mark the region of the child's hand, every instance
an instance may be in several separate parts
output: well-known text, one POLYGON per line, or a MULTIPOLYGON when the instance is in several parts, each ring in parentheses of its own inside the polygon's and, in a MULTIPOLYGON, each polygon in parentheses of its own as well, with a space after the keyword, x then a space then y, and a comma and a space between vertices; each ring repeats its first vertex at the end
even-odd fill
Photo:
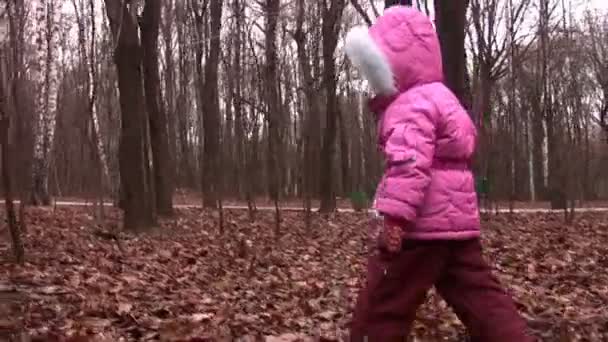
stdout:
POLYGON ((384 218, 384 224, 382 234, 382 239, 388 251, 392 253, 396 253, 400 251, 402 244, 403 236, 404 238, 403 225, 399 222, 390 218, 384 218))

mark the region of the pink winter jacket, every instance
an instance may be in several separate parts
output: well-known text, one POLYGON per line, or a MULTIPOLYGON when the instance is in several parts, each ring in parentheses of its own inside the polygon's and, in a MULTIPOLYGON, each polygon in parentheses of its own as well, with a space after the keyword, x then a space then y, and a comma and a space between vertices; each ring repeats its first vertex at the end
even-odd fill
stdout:
POLYGON ((385 155, 386 170, 376 192, 375 207, 380 213, 404 223, 406 238, 417 239, 466 239, 479 237, 480 222, 473 176, 468 166, 476 145, 476 129, 469 116, 453 93, 443 84, 442 61, 439 42, 434 28, 428 18, 420 12, 408 7, 397 6, 387 10, 371 28, 356 28, 350 31, 346 39, 346 52, 352 62, 365 77, 378 96, 370 102, 371 108, 378 116, 378 142, 385 155))

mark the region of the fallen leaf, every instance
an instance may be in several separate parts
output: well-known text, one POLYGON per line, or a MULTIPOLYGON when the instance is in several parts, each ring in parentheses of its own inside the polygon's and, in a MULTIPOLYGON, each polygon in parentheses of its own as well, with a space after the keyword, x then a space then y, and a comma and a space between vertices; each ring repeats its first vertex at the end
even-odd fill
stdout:
POLYGON ((129 303, 120 303, 118 307, 118 314, 123 315, 121 314, 125 314, 130 313, 133 307, 133 304, 129 303))
POLYGON ((333 311, 325 311, 321 313, 318 316, 328 321, 333 319, 337 314, 337 312, 333 311))
POLYGON ((213 318, 214 316, 214 314, 210 313, 198 313, 190 316, 190 319, 194 322, 200 323, 200 322, 209 320, 213 318))
MULTIPOLYGON (((151 234, 120 233, 124 254, 119 251, 112 240, 92 238, 94 231, 85 208, 59 207, 55 210, 29 208, 27 215, 27 264, 0 263, 0 322, 11 330, 15 323, 29 336, 51 336, 40 340, 67 341, 67 336, 83 336, 90 340, 233 341, 246 340, 293 341, 343 341, 359 289, 365 280, 365 267, 368 250, 366 214, 341 213, 330 215, 333 230, 323 216, 313 213, 310 231, 306 228, 300 212, 283 212, 280 240, 274 234, 274 217, 272 212, 259 212, 253 225, 246 211, 225 211, 229 229, 221 236, 216 221, 208 211, 178 208, 173 218, 159 220, 158 232, 151 234), (237 259, 239 245, 251 246, 247 258, 237 259)), ((483 246, 487 260, 496 267, 495 274, 514 299, 533 333, 541 342, 552 342, 567 339, 573 342, 608 340, 606 301, 608 297, 608 213, 580 213, 573 225, 564 225, 562 216, 553 214, 492 215, 484 218, 483 246)), ((420 307, 412 335, 417 341, 461 341, 467 336, 457 317, 435 291, 430 291, 428 301, 420 307)), ((107 228, 120 229, 121 212, 108 207, 106 221, 107 228)))

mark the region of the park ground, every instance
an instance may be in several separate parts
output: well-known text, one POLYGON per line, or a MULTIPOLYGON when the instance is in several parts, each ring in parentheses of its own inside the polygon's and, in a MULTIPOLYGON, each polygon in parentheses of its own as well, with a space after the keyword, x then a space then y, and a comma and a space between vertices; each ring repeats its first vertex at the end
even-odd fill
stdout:
MULTIPOLYGON (((90 207, 58 207, 54 208, 29 208, 26 217, 26 263, 21 266, 12 263, 8 233, 0 229, 0 340, 35 341, 83 341, 233 341, 311 341, 315 340, 338 341, 345 333, 358 288, 363 279, 367 247, 365 214, 343 213, 326 216, 314 215, 311 230, 304 226, 303 212, 284 212, 280 233, 275 235, 273 212, 259 212, 255 222, 250 221, 246 210, 226 211, 224 233, 219 231, 217 214, 196 209, 179 209, 173 219, 161 220, 159 227, 144 235, 113 234, 120 222, 119 211, 108 207, 105 226, 99 227, 90 207)), ((579 213, 573 225, 565 224, 562 215, 550 213, 484 216, 484 239, 487 259, 495 267, 497 276, 514 296, 533 333, 543 341, 607 341, 608 335, 608 213, 579 213)), ((444 302, 432 292, 430 298, 420 311, 414 334, 417 341, 460 341, 464 339, 463 328, 444 302)))
MULTIPOLYGON (((187 189, 179 189, 174 193, 173 200, 174 204, 178 206, 200 206, 202 202, 201 192, 187 189)), ((549 201, 537 201, 533 202, 527 201, 515 201, 512 203, 513 209, 548 209, 551 207, 549 201)), ((91 203, 98 200, 94 196, 69 197, 57 197, 53 199, 59 203, 63 202, 76 203, 91 203)), ((604 200, 596 200, 594 201, 576 202, 577 208, 608 208, 608 201, 604 200)), ((303 204, 303 199, 282 198, 279 204, 283 208, 302 208, 303 204)), ((274 207, 274 202, 270 201, 267 197, 261 197, 255 199, 255 204, 259 207, 274 207)), ((352 204, 349 198, 337 198, 337 208, 344 209, 352 208, 352 204)), ((246 207, 247 203, 242 200, 236 200, 231 198, 227 198, 223 201, 224 205, 246 207)), ((512 204, 507 201, 499 201, 492 204, 504 209, 508 209, 512 204)), ((312 200, 311 205, 315 208, 319 207, 320 202, 317 200, 312 200)), ((114 202, 112 198, 107 197, 103 200, 109 204, 114 202)))

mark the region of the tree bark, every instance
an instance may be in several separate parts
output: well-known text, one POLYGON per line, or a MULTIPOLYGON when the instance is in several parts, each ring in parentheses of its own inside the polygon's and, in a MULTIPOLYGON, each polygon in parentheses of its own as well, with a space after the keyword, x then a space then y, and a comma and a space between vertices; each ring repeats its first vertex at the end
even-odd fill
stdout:
POLYGON ((143 68, 146 104, 149 117, 154 183, 156 209, 159 215, 168 216, 173 214, 172 198, 173 194, 171 155, 169 149, 167 118, 166 113, 161 110, 161 99, 158 54, 158 40, 161 15, 161 2, 157 0, 146 0, 145 8, 143 12, 143 19, 141 33, 143 52, 143 68))
POLYGON ((176 126, 176 93, 175 89, 176 73, 176 67, 173 55, 173 47, 174 9, 173 0, 168 0, 163 4, 164 8, 163 38, 165 46, 164 52, 166 65, 165 72, 165 91, 163 97, 165 101, 165 113, 168 123, 169 157, 171 159, 167 162, 170 168, 170 189, 174 191, 177 181, 177 153, 178 149, 177 145, 176 126))
POLYGON ((324 67, 323 80, 326 96, 326 124, 321 157, 320 174, 321 199, 320 212, 331 212, 335 210, 336 206, 335 190, 333 168, 333 164, 335 152, 335 142, 337 130, 336 118, 338 117, 339 106, 337 94, 337 80, 335 60, 334 55, 338 40, 341 20, 345 4, 345 0, 333 0, 328 8, 326 1, 323 7, 322 40, 323 48, 323 63, 324 67))
POLYGON ((296 29, 293 36, 296 43, 297 50, 297 57, 304 96, 303 106, 303 126, 302 133, 303 139, 302 178, 302 190, 304 197, 304 206, 306 213, 305 219, 307 228, 310 228, 311 220, 310 212, 312 204, 312 199, 314 195, 314 159, 315 151, 319 150, 317 147, 318 126, 315 128, 319 121, 319 112, 314 90, 314 81, 306 44, 306 35, 303 28, 306 13, 305 0, 297 0, 296 29))
MULTIPOLYGON (((25 28, 27 20, 27 13, 24 4, 24 0, 17 0, 13 1, 8 1, 8 12, 11 55, 10 62, 10 84, 8 89, 11 93, 12 107, 15 113, 25 113, 23 102, 18 95, 22 93, 25 65, 24 60, 25 38, 25 28)), ((22 153, 15 157, 15 164, 20 173, 15 177, 16 189, 19 193, 20 201, 20 212, 24 211, 25 206, 29 199, 27 190, 31 184, 31 173, 29 159, 27 153, 22 153)), ((21 148, 27 151, 33 151, 29 134, 29 120, 28 116, 22 114, 15 117, 13 122, 13 129, 15 132, 15 141, 19 141, 23 144, 21 148)))
MULTIPOLYGON (((187 47, 187 38, 185 29, 188 23, 184 3, 176 2, 176 18, 177 22, 176 26, 178 47, 178 65, 179 83, 177 99, 175 108, 176 118, 179 159, 177 172, 178 186, 190 187, 194 187, 196 183, 195 178, 195 167, 192 159, 191 146, 188 141, 188 120, 186 107, 188 99, 188 85, 191 80, 190 69, 187 63, 189 60, 188 55, 189 47, 187 47)), ((201 46, 197 44, 196 55, 201 46)), ((198 73, 200 63, 196 67, 198 73)), ((202 57, 202 47, 200 53, 202 57)), ((203 85, 201 81, 199 85, 203 85)))
POLYGON ((348 138, 350 130, 347 125, 345 116, 342 110, 339 110, 337 114, 340 125, 340 149, 341 167, 342 189, 342 195, 348 195, 351 191, 351 172, 348 172, 351 170, 350 165, 350 154, 348 138))
MULTIPOLYGON (((6 218, 12 242, 13 252, 17 263, 24 263, 24 253, 25 255, 21 232, 18 225, 13 199, 12 155, 12 148, 9 136, 10 119, 12 110, 9 109, 9 96, 14 94, 10 94, 10 74, 7 67, 7 56, 10 54, 6 52, 7 37, 0 37, 0 132, 2 179, 2 185, 4 190, 5 200, 6 218)), ((8 20, 7 16, 8 6, 4 1, 0 1, 0 11, 4 12, 4 16, 0 16, 0 27, 4 32, 8 32, 8 20)))
POLYGON ((443 64, 445 81, 448 87, 454 92, 457 97, 466 108, 470 109, 469 97, 467 93, 466 81, 465 36, 466 14, 468 0, 437 0, 434 2, 435 8, 435 23, 441 46, 443 64))
MULTIPOLYGON (((72 0, 78 31, 79 54, 82 61, 81 69, 84 76, 85 87, 87 94, 87 107, 86 105, 87 119, 83 131, 87 138, 87 142, 90 147, 90 152, 92 163, 92 178, 91 182, 96 187, 95 194, 101 203, 103 200, 104 190, 106 186, 111 186, 107 158, 101 138, 99 119, 96 105, 98 90, 96 48, 96 29, 95 10, 93 0, 88 0, 89 14, 89 18, 91 25, 90 44, 87 49, 87 39, 85 23, 85 16, 86 12, 84 2, 80 0, 80 7, 76 0, 72 0)), ((103 213, 103 205, 98 207, 100 215, 103 213)))
POLYGON ((242 179, 243 172, 247 167, 247 158, 244 147, 245 141, 244 126, 245 128, 245 114, 241 99, 242 95, 242 82, 240 82, 243 78, 241 50, 243 46, 243 25, 245 13, 244 6, 241 0, 233 0, 233 10, 235 17, 235 23, 236 29, 234 42, 234 54, 233 58, 234 76, 237 80, 234 83, 234 96, 232 96, 235 120, 235 138, 236 150, 235 167, 236 191, 240 198, 243 194, 242 183, 247 180, 242 179))
POLYGON ((200 94, 203 116, 203 127, 204 135, 202 180, 203 184, 203 205, 208 208, 213 208, 217 207, 218 198, 220 195, 217 186, 221 180, 219 176, 221 171, 219 168, 220 162, 220 138, 221 121, 219 104, 218 83, 218 73, 221 37, 221 25, 223 4, 223 0, 210 1, 210 26, 209 51, 204 68, 204 83, 200 94))
POLYGON ((278 201, 279 193, 281 186, 281 178, 279 165, 280 123, 281 112, 280 107, 280 100, 278 90, 278 53, 276 43, 278 18, 280 7, 280 0, 267 0, 265 5, 266 7, 266 22, 265 69, 266 91, 265 95, 266 105, 268 109, 267 115, 268 133, 268 172, 269 192, 270 198, 274 201, 278 201))
POLYGON ((59 45, 58 40, 58 11, 54 0, 38 3, 36 10, 36 21, 38 25, 37 49, 37 64, 35 71, 37 86, 37 92, 36 113, 38 117, 34 151, 34 157, 32 173, 32 185, 30 197, 30 204, 37 205, 50 205, 50 197, 48 185, 50 157, 50 153, 53 142, 55 119, 56 115, 59 78, 56 51, 59 45))
POLYGON ((119 163, 122 197, 122 207, 124 211, 123 224, 125 229, 136 231, 142 231, 149 227, 154 221, 153 213, 149 211, 149 198, 147 193, 145 156, 148 152, 145 148, 146 135, 145 131, 146 121, 144 97, 144 90, 141 67, 142 57, 142 49, 138 35, 138 29, 135 17, 130 10, 130 5, 120 0, 105 0, 107 14, 116 45, 114 60, 117 68, 118 82, 120 93, 119 99, 121 112, 121 136, 119 148, 119 163))
POLYGON ((385 0, 385 8, 389 8, 389 7, 397 5, 401 5, 412 6, 412 0, 385 0))
POLYGON ((223 194, 230 197, 234 195, 235 184, 238 187, 238 180, 235 174, 235 148, 233 136, 235 123, 232 103, 234 103, 233 98, 235 94, 234 89, 235 85, 234 66, 230 63, 233 61, 234 39, 234 32, 232 32, 226 50, 223 55, 224 85, 224 89, 225 95, 223 96, 224 108, 224 123, 221 140, 223 144, 220 167, 226 176, 223 178, 221 186, 223 190, 223 194), (231 185, 226 184, 227 180, 231 185))

